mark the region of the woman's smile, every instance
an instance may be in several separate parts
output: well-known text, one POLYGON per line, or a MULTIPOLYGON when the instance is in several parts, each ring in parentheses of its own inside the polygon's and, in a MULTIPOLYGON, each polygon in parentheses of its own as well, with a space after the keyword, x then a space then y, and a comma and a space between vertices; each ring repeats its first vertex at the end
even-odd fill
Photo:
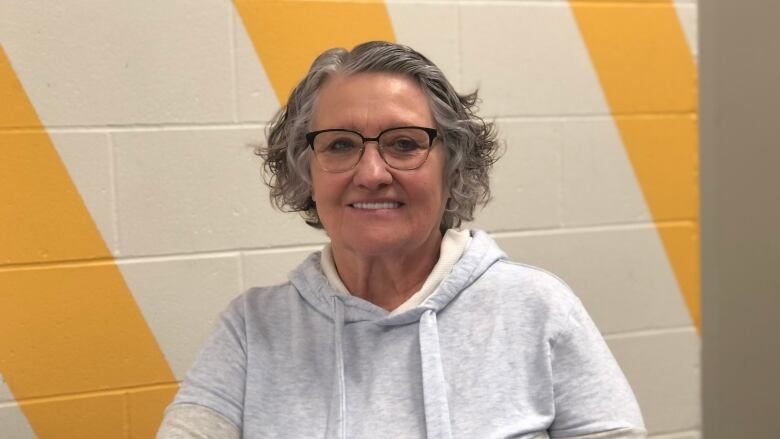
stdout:
POLYGON ((354 208, 362 210, 381 210, 396 209, 401 208, 402 204, 398 202, 358 202, 348 205, 354 208))

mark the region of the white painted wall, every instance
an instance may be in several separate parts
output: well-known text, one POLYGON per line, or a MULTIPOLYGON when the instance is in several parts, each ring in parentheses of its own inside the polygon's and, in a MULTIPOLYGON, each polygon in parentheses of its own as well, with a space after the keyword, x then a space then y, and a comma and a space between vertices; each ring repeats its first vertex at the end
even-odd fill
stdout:
MULTIPOLYGON (((219 313, 231 299, 250 286, 283 282, 285 273, 326 240, 324 233, 309 228, 295 215, 272 210, 260 176, 260 164, 250 145, 263 141, 263 125, 279 107, 269 81, 230 2, 142 1, 130 2, 0 2, 0 41, 39 115, 178 379, 182 378, 219 313)), ((489 229, 512 258, 555 271, 571 284, 599 325, 637 393, 650 431, 659 438, 695 438, 699 429, 699 339, 695 332, 573 16, 566 1, 387 1, 387 6, 398 41, 412 45, 438 63, 460 91, 482 90, 483 114, 497 121, 507 151, 493 173, 495 198, 471 226, 489 229)), ((22 437, 32 434, 7 389, 0 392, 0 437, 22 437)), ((677 1, 676 6, 690 46, 696 54, 696 1, 677 1)), ((653 7, 627 1, 634 7, 653 7)))

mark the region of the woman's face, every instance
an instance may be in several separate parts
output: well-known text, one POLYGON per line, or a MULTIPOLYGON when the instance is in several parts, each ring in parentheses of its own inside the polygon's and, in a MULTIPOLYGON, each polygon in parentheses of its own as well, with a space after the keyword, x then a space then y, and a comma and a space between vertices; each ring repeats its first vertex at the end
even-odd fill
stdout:
MULTIPOLYGON (((356 167, 346 172, 330 173, 322 170, 313 155, 310 165, 312 180, 312 196, 316 204, 319 217, 330 239, 334 251, 351 251, 360 256, 375 256, 410 253, 441 238, 439 227, 448 195, 443 183, 445 155, 444 146, 436 140, 424 165, 414 170, 397 170, 387 166, 378 152, 376 142, 367 141, 365 152, 356 167)), ((375 137, 383 130, 403 126, 436 127, 425 94, 414 81, 404 76, 384 73, 361 73, 348 76, 336 76, 327 80, 320 92, 314 113, 312 131, 339 128, 356 131, 367 137, 375 137)))

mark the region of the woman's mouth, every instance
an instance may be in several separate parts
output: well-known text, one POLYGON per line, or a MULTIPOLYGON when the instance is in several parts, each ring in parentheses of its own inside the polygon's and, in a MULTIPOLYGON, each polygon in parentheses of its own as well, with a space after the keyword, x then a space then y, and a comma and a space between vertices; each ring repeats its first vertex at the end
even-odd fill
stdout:
POLYGON ((359 202, 351 204, 352 207, 358 209, 376 210, 379 209, 395 209, 400 207, 402 203, 396 202, 359 202))

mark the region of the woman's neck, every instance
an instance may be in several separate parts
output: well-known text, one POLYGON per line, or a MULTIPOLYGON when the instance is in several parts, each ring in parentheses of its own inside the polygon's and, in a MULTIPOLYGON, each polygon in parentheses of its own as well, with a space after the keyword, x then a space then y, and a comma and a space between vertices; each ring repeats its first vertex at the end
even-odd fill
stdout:
POLYGON ((331 244, 332 255, 338 274, 345 286, 353 296, 359 297, 389 311, 395 309, 420 289, 438 260, 442 237, 441 234, 434 234, 421 245, 411 249, 405 248, 398 252, 390 252, 385 254, 368 256, 331 244))

